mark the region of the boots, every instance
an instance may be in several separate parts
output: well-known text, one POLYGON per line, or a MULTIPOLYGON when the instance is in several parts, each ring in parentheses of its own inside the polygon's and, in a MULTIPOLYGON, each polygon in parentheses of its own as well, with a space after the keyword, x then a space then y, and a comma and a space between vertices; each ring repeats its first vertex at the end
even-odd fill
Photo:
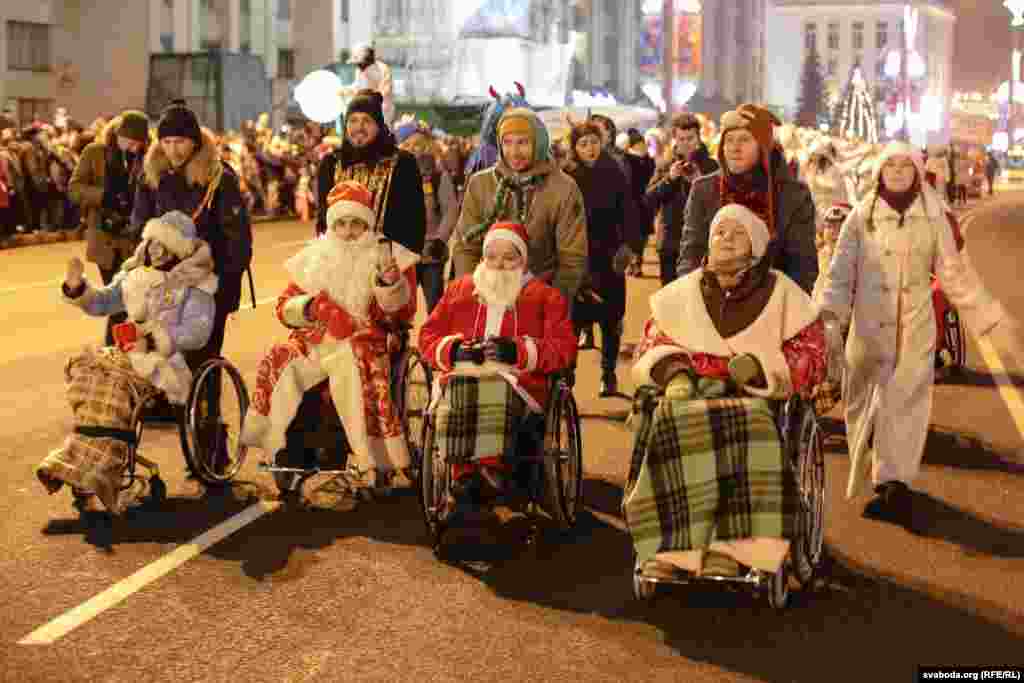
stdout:
POLYGON ((617 378, 614 371, 603 371, 602 376, 599 397, 603 398, 608 397, 616 396, 618 393, 617 378))

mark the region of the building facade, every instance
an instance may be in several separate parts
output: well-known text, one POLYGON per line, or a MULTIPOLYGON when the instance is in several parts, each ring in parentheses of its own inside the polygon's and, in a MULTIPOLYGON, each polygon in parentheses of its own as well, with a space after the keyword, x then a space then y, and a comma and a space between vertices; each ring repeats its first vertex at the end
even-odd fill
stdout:
POLYGON ((949 3, 943 0, 900 2, 873 0, 772 0, 767 20, 767 102, 781 109, 791 118, 796 112, 804 61, 812 48, 816 49, 833 103, 843 90, 855 65, 860 65, 864 77, 875 93, 881 117, 887 111, 883 100, 886 87, 893 82, 886 78, 886 62, 891 51, 901 51, 904 39, 904 18, 907 7, 917 10, 916 38, 911 48, 920 54, 925 69, 921 78, 925 105, 913 139, 916 144, 948 141, 955 14, 949 3))
POLYGON ((735 104, 746 102, 762 102, 765 97, 765 84, 767 13, 767 0, 704 0, 702 4, 702 66, 699 92, 706 99, 720 99, 735 104))

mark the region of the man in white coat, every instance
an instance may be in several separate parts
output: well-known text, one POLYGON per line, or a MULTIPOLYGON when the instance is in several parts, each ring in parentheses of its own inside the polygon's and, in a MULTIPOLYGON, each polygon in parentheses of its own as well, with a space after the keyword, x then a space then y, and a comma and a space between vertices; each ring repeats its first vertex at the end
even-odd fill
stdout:
POLYGON ((846 372, 843 389, 851 466, 846 497, 855 497, 870 468, 877 496, 865 509, 865 516, 884 518, 912 528, 914 524, 910 486, 918 474, 930 422, 936 331, 930 285, 933 268, 945 293, 974 333, 980 336, 1010 325, 1000 304, 985 289, 974 271, 956 249, 946 203, 925 180, 925 171, 916 150, 903 142, 890 143, 879 156, 872 187, 843 225, 820 304, 833 365, 842 362, 842 327, 853 319, 845 350, 846 372))
POLYGON ((377 60, 373 46, 368 44, 357 45, 347 63, 356 65, 357 69, 355 81, 350 85, 342 88, 341 95, 346 98, 350 98, 362 89, 371 89, 380 93, 383 99, 382 111, 385 122, 389 127, 395 119, 395 108, 393 96, 393 84, 391 70, 384 62, 377 60))

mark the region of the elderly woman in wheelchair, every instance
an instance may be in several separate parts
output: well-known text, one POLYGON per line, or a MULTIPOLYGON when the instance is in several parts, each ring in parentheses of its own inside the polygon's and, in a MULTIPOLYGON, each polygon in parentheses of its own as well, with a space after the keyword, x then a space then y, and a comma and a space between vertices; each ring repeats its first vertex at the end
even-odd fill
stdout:
POLYGON ((764 256, 769 240, 768 227, 757 215, 739 204, 721 207, 711 225, 706 265, 652 295, 652 309, 633 371, 638 390, 634 409, 641 417, 622 507, 635 549, 634 589, 638 598, 650 598, 658 582, 685 583, 702 578, 768 586, 771 603, 782 606, 788 594, 787 561, 802 582, 809 579, 820 556, 824 473, 813 408, 804 401, 827 374, 824 329, 807 294, 783 273, 770 269, 764 256))
POLYGON ((319 427, 316 416, 297 415, 309 392, 324 396, 338 414, 349 452, 343 478, 357 493, 380 488, 411 487, 410 456, 394 386, 390 362, 397 331, 408 324, 415 312, 415 267, 418 257, 403 245, 384 240, 369 228, 376 224, 371 193, 359 183, 344 180, 329 193, 327 221, 331 228, 284 264, 292 280, 276 302, 277 317, 291 332, 287 341, 274 345, 260 363, 252 406, 244 425, 241 443, 262 448, 271 461, 264 466, 273 472, 283 495, 296 494, 306 475, 326 471, 308 456, 317 450, 289 443, 289 431, 303 437, 319 427))
POLYGON ((571 393, 571 372, 578 347, 563 294, 527 271, 528 237, 522 224, 498 223, 491 227, 484 240, 483 259, 474 272, 452 283, 420 331, 420 352, 439 372, 430 412, 424 425, 421 491, 426 521, 436 552, 440 552, 441 534, 459 513, 486 502, 494 502, 525 492, 530 510, 538 503, 562 527, 573 526, 582 477, 578 417, 571 393))

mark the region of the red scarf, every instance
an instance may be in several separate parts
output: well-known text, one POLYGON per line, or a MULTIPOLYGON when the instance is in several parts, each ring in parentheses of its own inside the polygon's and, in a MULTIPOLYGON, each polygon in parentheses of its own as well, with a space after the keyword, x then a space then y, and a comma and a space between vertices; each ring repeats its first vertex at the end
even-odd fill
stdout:
POLYGON ((775 235, 773 191, 771 179, 763 168, 759 165, 751 171, 741 174, 732 174, 723 168, 720 178, 720 206, 725 206, 732 203, 739 204, 749 209, 764 221, 768 227, 770 238, 774 239, 775 235))

